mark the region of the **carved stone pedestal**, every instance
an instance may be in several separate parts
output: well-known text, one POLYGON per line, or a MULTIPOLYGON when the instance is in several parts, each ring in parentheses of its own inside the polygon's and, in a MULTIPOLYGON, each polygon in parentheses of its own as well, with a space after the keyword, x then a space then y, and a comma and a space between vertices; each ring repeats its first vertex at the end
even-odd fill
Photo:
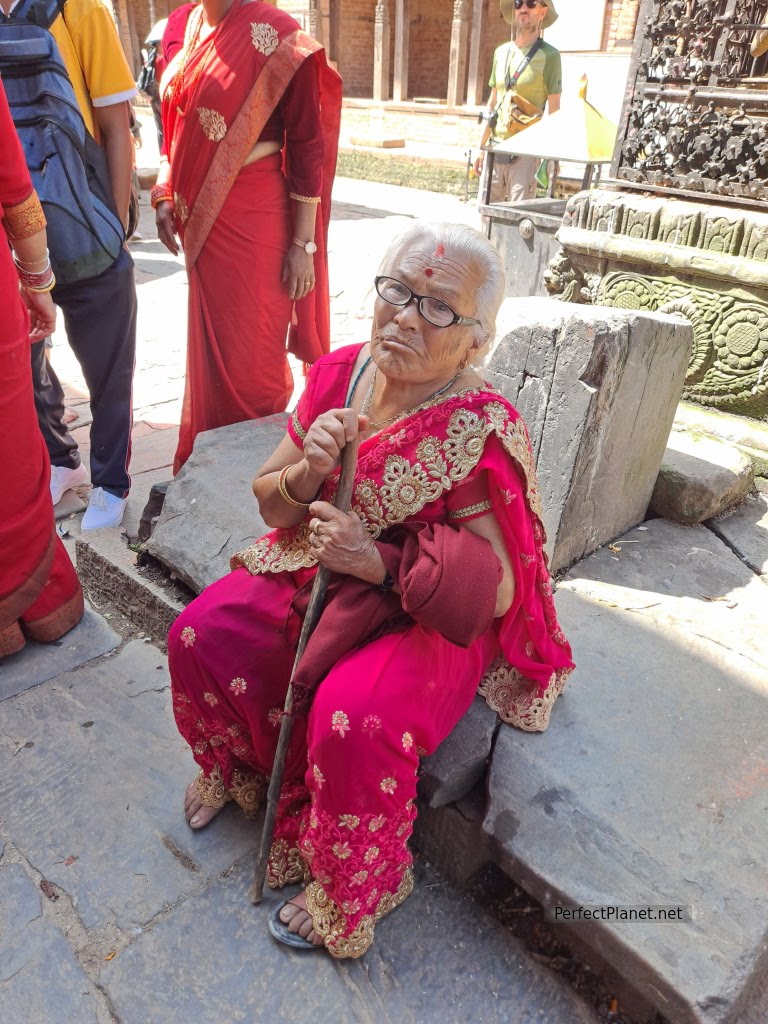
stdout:
POLYGON ((768 214, 758 211, 604 190, 579 193, 570 200, 557 237, 562 247, 544 277, 549 291, 558 299, 630 309, 682 313, 692 322, 694 337, 683 396, 716 408, 760 418, 768 415, 768 214))

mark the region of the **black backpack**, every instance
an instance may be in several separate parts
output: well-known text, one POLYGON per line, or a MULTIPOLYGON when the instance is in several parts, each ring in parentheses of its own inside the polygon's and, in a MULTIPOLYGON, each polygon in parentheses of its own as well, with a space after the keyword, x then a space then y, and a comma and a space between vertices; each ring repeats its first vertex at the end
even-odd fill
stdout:
POLYGON ((22 0, 10 16, 0 13, 0 74, 26 158, 26 162, 46 216, 51 263, 58 282, 64 284, 96 276, 111 266, 121 251, 125 236, 123 226, 115 210, 105 153, 87 131, 67 70, 49 27, 62 11, 66 0, 22 0))

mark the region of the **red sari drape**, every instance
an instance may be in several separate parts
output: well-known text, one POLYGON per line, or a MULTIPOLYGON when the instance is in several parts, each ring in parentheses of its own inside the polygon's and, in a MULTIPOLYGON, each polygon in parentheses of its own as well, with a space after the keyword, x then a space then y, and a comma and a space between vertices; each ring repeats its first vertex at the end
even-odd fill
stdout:
POLYGON ((330 326, 326 242, 341 109, 341 82, 316 41, 301 31, 293 18, 263 2, 237 0, 213 34, 196 44, 201 12, 194 11, 188 22, 185 45, 163 76, 163 123, 169 151, 176 218, 183 244, 190 288, 189 303, 187 378, 175 472, 189 456, 197 432, 283 410, 291 396, 292 384, 285 348, 308 364, 329 350, 330 326), (313 73, 323 137, 322 182, 316 228, 315 287, 304 299, 292 304, 280 279, 283 256, 293 241, 292 203, 286 181, 292 161, 290 134, 281 154, 242 167, 291 82, 307 61, 313 73))
MULTIPOLYGON (((360 956, 371 945, 376 922, 409 894, 412 882, 407 841, 412 829, 419 758, 434 751, 467 710, 479 689, 504 720, 526 730, 545 730, 553 704, 573 667, 570 648, 557 622, 546 559, 533 459, 525 426, 513 407, 493 391, 468 390, 432 404, 364 440, 360 447, 352 507, 382 544, 400 523, 444 528, 493 511, 504 536, 516 582, 514 605, 479 635, 457 639, 415 616, 396 630, 359 645, 354 637, 318 686, 309 713, 295 718, 269 871, 271 885, 307 880, 307 904, 317 931, 334 957, 360 956)), ((175 719, 202 772, 198 787, 204 802, 215 807, 232 797, 246 810, 255 810, 263 797, 272 763, 297 633, 293 604, 317 570, 308 540, 308 518, 295 528, 274 531, 233 559, 233 572, 207 589, 179 618, 168 636, 175 719)), ((319 413, 346 405, 351 374, 361 346, 348 346, 325 356, 314 366, 288 431, 297 446, 319 413)), ((447 582, 451 612, 462 609, 471 618, 472 585, 455 571, 447 582)), ((339 477, 334 473, 322 487, 320 498, 332 501, 339 477)), ((499 562, 489 549, 487 572, 496 582, 499 562)))
MULTIPOLYGON (((0 420, 0 491, 3 503, 0 534, 0 657, 23 647, 22 619, 26 630, 40 640, 54 640, 78 621, 83 612, 82 592, 63 544, 56 534, 50 492, 50 464, 35 412, 30 361, 29 318, 19 292, 19 281, 5 237, 0 245, 0 420)), ((45 220, 30 179, 2 86, 0 83, 0 212, 8 239, 28 237, 45 226, 45 220)))

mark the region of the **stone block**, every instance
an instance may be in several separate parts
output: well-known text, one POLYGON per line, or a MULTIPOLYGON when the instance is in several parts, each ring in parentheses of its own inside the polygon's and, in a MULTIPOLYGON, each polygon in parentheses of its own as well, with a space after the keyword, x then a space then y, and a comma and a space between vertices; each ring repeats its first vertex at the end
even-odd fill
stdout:
POLYGON ((103 618, 86 605, 85 613, 79 624, 57 641, 49 644, 38 643, 29 640, 23 650, 0 661, 0 702, 68 671, 79 667, 114 650, 120 644, 120 637, 103 618))
POLYGON ((708 524, 709 528, 727 544, 752 571, 764 577, 768 583, 768 500, 763 493, 747 497, 745 502, 726 516, 708 524))
POLYGON ((413 839, 414 844, 434 866, 452 884, 461 886, 492 859, 488 839, 483 830, 482 821, 470 820, 454 805, 435 807, 420 805, 414 828, 413 839))
POLYGON ((267 931, 266 916, 286 895, 267 891, 259 908, 251 905, 247 897, 252 869, 250 859, 180 905, 103 966, 99 979, 121 1024, 172 1024, 177 1021, 211 1024, 233 1021, 311 1021, 321 1024, 422 1024, 434 1020, 477 1024, 597 1024, 597 1014, 556 975, 527 955, 519 942, 474 903, 450 887, 423 863, 417 863, 415 893, 397 910, 377 924, 374 944, 363 958, 336 962, 323 954, 302 955, 276 943, 267 931))
POLYGON ((518 408, 528 425, 537 466, 552 569, 563 569, 643 520, 652 494, 682 388, 692 334, 690 325, 662 314, 564 304, 550 298, 506 299, 498 320, 498 342, 489 361, 489 377, 496 387, 518 408))
POLYGON ((703 434, 682 430, 674 430, 670 436, 648 510, 655 515, 686 525, 695 525, 719 514, 745 497, 753 485, 753 469, 751 460, 736 447, 703 434))
POLYGON ((88 531, 77 539, 76 546, 78 571, 84 586, 100 598, 107 601, 130 620, 136 629, 144 632, 157 642, 164 645, 170 627, 185 606, 172 582, 162 577, 156 566, 153 574, 152 567, 137 565, 137 557, 116 530, 88 531))
POLYGON ((147 552, 174 571, 190 587, 197 593, 228 572, 231 555, 247 546, 269 530, 260 517, 251 486, 254 475, 285 435, 286 414, 235 424, 202 433, 196 439, 192 455, 169 487, 158 523, 146 546, 147 552))
POLYGON ((768 703, 768 642, 764 636, 768 596, 764 585, 708 528, 685 528, 660 519, 651 521, 574 568, 557 591, 558 618, 574 648, 576 667, 545 733, 533 735, 503 727, 496 739, 489 775, 489 805, 484 824, 497 863, 545 905, 681 905, 691 907, 690 922, 592 922, 571 926, 581 941, 674 1024, 734 1024, 764 969, 768 895, 763 881, 768 870, 768 740, 764 726, 768 703))
POLYGON ((171 481, 167 480, 152 485, 149 495, 140 519, 137 536, 137 540, 141 543, 145 542, 151 534, 160 516, 167 492, 168 487, 171 481))
POLYGON ((498 715, 490 709, 482 697, 477 696, 466 714, 451 733, 431 756, 424 759, 420 773, 419 790, 420 797, 436 808, 459 800, 470 792, 483 776, 499 721, 498 715))
MULTIPOLYGON (((220 812, 215 828, 193 833, 183 815, 183 793, 196 771, 191 755, 174 725, 165 657, 150 645, 135 640, 113 657, 54 683, 23 693, 3 706, 3 734, 14 741, 0 744, 0 804, 3 808, 3 826, 10 842, 43 876, 67 893, 82 924, 87 930, 115 926, 125 932, 144 927, 166 908, 201 889, 258 843, 258 824, 247 821, 232 805, 220 812)), ((1 1020, 81 1020, 76 1014, 46 1018, 2 1016, 1 1020)), ((151 1013, 144 1020, 160 1021, 151 1013)))

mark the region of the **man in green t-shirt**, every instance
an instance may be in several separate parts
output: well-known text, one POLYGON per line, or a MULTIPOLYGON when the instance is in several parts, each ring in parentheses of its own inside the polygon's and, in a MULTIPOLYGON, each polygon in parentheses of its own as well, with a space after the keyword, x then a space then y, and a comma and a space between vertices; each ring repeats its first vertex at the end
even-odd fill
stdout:
MULTIPOLYGON (((557 16, 552 0, 500 0, 503 17, 512 25, 512 39, 495 50, 489 83, 491 90, 488 110, 491 117, 484 129, 480 145, 481 151, 475 163, 476 174, 483 175, 485 148, 514 135, 519 128, 510 127, 507 111, 510 104, 524 117, 534 117, 546 109, 551 115, 559 109, 562 84, 560 52, 540 38, 542 30, 553 24, 557 16)), ((536 197, 535 175, 540 161, 537 157, 517 156, 508 162, 495 161, 489 202, 517 201, 536 197)), ((481 204, 485 195, 485 181, 482 177, 479 194, 481 204)))

